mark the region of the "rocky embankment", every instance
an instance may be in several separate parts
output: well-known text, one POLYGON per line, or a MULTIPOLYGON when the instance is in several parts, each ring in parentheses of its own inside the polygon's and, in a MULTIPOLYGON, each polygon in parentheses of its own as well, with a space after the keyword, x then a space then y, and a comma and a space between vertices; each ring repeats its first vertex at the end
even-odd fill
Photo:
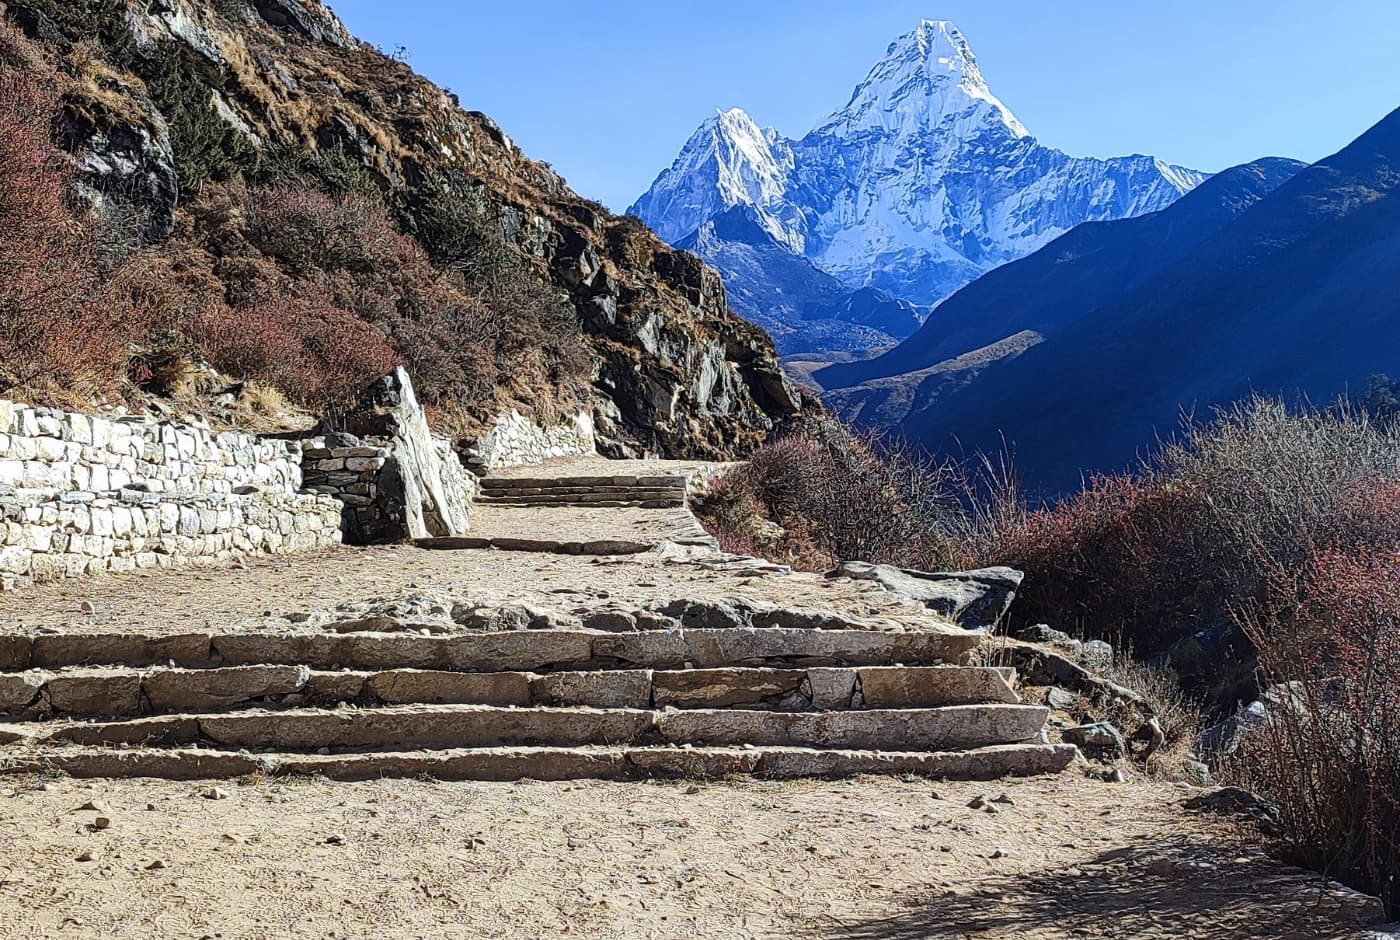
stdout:
MULTIPOLYGON (((190 214, 200 184, 294 179, 301 188, 368 183, 393 207, 403 227, 438 255, 453 253, 442 243, 483 227, 485 248, 469 246, 468 254, 500 245, 517 257, 525 275, 567 299, 583 329, 593 369, 586 407, 598 448, 611 456, 661 455, 724 458, 743 453, 813 403, 785 381, 769 337, 730 312, 719 275, 695 257, 669 248, 637 219, 616 216, 573 192, 547 165, 527 157, 492 120, 350 34, 319 0, 168 0, 133 13, 122 0, 75 4, 52 0, 12 0, 0 10, 59 70, 62 101, 61 139, 81 168, 84 192, 112 217, 135 220, 145 241, 194 258, 210 249, 210 220, 190 214)), ((543 386, 513 391, 547 411, 556 388, 543 386)))

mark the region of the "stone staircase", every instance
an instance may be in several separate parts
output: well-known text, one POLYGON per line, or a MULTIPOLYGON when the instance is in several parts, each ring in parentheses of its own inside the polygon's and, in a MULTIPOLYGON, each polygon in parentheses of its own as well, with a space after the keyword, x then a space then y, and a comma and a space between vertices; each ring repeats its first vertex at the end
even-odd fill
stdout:
POLYGON ((658 509, 685 506, 688 478, 683 475, 659 475, 653 476, 613 475, 609 476, 489 477, 482 479, 479 501, 484 504, 523 506, 631 507, 658 509))
POLYGON ((618 633, 590 628, 434 633, 416 625, 379 622, 297 633, 0 635, 0 773, 65 773, 77 777, 225 778, 251 774, 316 774, 343 780, 423 775, 441 779, 716 777, 739 773, 772 778, 890 773, 978 779, 1057 772, 1073 760, 1075 748, 1043 743, 1046 708, 1021 704, 1011 670, 970 665, 981 636, 960 631, 900 632, 804 627, 667 628, 618 633))

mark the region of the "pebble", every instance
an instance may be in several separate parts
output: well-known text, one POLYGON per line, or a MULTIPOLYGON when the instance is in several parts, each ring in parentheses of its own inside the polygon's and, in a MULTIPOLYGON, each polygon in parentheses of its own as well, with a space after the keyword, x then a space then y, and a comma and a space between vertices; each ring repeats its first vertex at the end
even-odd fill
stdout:
POLYGON ((324 842, 328 845, 338 846, 346 844, 344 837, 338 834, 333 834, 325 838, 324 842))
POLYGON ((1002 793, 993 799, 993 802, 1005 805, 1015 805, 1015 801, 1006 793, 1002 793))
POLYGON ((228 791, 219 787, 213 787, 204 793, 205 799, 216 800, 223 800, 229 798, 230 795, 228 791))
POLYGON ((77 812, 85 812, 89 811, 98 813, 101 816, 112 816, 112 811, 108 805, 100 801, 89 801, 74 811, 77 812))
POLYGON ((145 869, 149 871, 154 870, 162 870, 168 868, 168 863, 161 859, 156 859, 146 865, 145 869))
POLYGON ((77 855, 75 860, 79 862, 90 862, 95 860, 95 853, 91 850, 84 850, 78 855, 77 855))
POLYGON ((93 828, 97 830, 105 830, 110 828, 112 824, 112 821, 110 817, 98 815, 93 821, 93 828))

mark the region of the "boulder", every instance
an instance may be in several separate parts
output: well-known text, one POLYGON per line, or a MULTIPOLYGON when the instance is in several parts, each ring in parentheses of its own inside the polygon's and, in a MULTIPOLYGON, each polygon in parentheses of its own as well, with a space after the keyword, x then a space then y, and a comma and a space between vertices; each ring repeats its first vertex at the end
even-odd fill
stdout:
POLYGON ((1006 614, 1024 577, 1023 573, 1007 567, 997 567, 961 572, 926 572, 858 561, 847 561, 828 574, 829 579, 840 577, 876 581, 889 591, 919 602, 939 615, 968 629, 991 632, 1006 614))
POLYGON ((1124 738, 1117 728, 1107 722, 1097 722, 1078 726, 1065 729, 1062 734, 1063 739, 1084 749, 1109 758, 1118 758, 1126 753, 1124 738))

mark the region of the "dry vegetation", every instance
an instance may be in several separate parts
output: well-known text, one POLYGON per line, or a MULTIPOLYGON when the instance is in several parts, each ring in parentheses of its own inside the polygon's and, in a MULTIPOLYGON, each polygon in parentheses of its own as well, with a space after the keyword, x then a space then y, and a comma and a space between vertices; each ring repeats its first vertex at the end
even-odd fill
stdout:
POLYGON ((851 556, 926 568, 1009 564, 1027 573, 1012 614, 1022 623, 1048 622, 1078 636, 1105 639, 1150 659, 1173 653, 1193 698, 1184 698, 1172 672, 1122 661, 1110 672, 1119 683, 1148 691, 1172 740, 1193 747, 1202 703, 1219 717, 1268 688, 1284 703, 1226 771, 1281 806, 1287 838, 1300 859, 1394 901, 1400 854, 1400 465, 1400 430, 1344 406, 1297 412, 1274 400, 1255 399, 1185 431, 1133 474, 1094 478, 1081 492, 1051 506, 1031 506, 1018 497, 1008 475, 918 463, 906 451, 840 435, 831 426, 768 446, 747 468, 722 480, 705 508, 713 529, 730 550, 773 552, 800 566, 821 569, 851 556), (1225 635, 1224 649, 1199 647, 1195 635, 1201 630, 1225 635))
POLYGON ((408 364, 439 425, 450 433, 470 431, 505 402, 521 402, 550 417, 580 400, 591 377, 592 357, 568 299, 506 248, 475 202, 434 186, 414 196, 431 206, 414 213, 361 168, 337 155, 277 146, 252 155, 207 108, 207 77, 182 58, 150 81, 118 76, 111 63, 130 56, 130 36, 110 29, 113 2, 50 11, 61 25, 91 32, 54 63, 12 27, 0 22, 0 387, 0 395, 70 405, 177 393, 204 362, 236 381, 238 391, 325 412, 351 403, 366 381, 401 363, 408 364), (119 107, 134 93, 152 95, 170 122, 183 198, 171 237, 152 241, 143 230, 147 220, 110 198, 96 211, 75 201, 75 167, 55 142, 56 128, 135 120, 119 107), (404 233, 403 222, 412 220, 421 241, 404 233))

